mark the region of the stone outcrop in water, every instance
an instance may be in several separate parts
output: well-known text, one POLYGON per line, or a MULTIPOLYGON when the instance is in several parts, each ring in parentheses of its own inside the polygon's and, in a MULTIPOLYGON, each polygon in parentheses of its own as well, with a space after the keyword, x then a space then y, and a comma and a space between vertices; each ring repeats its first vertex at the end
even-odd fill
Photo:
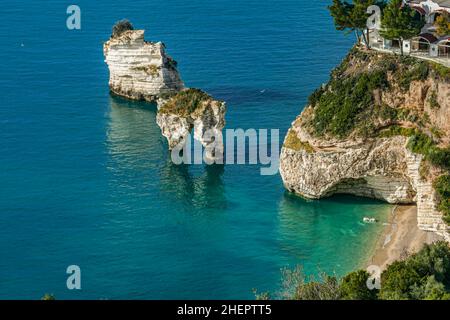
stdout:
POLYGON ((109 85, 112 92, 118 95, 135 100, 143 100, 156 102, 159 97, 163 95, 176 93, 183 89, 184 85, 177 70, 177 63, 166 53, 164 44, 160 42, 155 43, 144 40, 144 30, 128 30, 123 32, 119 35, 111 38, 103 46, 105 61, 109 68, 110 74, 109 85))
POLYGON ((160 127, 163 135, 167 138, 170 149, 179 148, 184 145, 189 134, 193 132, 194 138, 200 142, 206 149, 206 156, 209 161, 217 161, 221 159, 223 155, 223 149, 222 130, 225 125, 225 114, 226 110, 225 103, 221 101, 215 100, 210 96, 198 89, 187 89, 172 97, 165 102, 159 109, 157 116, 157 123, 160 127))
MULTIPOLYGON (((202 143, 206 150, 207 158, 212 161, 217 161, 222 157, 223 149, 222 139, 218 139, 225 124, 225 103, 214 99, 210 96, 198 89, 186 89, 177 70, 177 63, 171 57, 166 54, 164 44, 160 42, 156 43, 149 42, 144 40, 144 30, 121 30, 121 32, 113 35, 104 45, 105 60, 110 70, 109 86, 112 93, 134 100, 144 100, 156 103, 158 107, 157 122, 168 141, 170 150, 185 143, 189 134, 194 130, 194 138, 202 143)), ((132 28, 130 23, 126 21, 126 28, 132 28)))
POLYGON ((450 72, 446 68, 407 58, 401 58, 383 54, 377 54, 354 49, 337 69, 333 71, 330 81, 310 97, 309 104, 293 123, 285 139, 280 158, 280 171, 285 188, 306 198, 317 199, 340 193, 350 194, 380 199, 394 204, 417 203, 418 225, 421 229, 436 232, 450 241, 449 229, 439 203, 445 199, 438 195, 432 184, 437 178, 448 173, 449 164, 450 120, 450 72))

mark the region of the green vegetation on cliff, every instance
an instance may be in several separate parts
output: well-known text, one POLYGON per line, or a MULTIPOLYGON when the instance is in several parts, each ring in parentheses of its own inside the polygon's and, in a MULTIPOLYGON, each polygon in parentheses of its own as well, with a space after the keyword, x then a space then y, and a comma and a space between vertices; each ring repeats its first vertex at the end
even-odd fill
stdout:
POLYGON ((434 71, 442 78, 448 80, 450 80, 450 68, 444 66, 440 64, 435 63, 431 63, 431 66, 434 71))
POLYGON ((169 98, 168 102, 163 105, 158 112, 165 113, 174 114, 186 117, 192 113, 197 109, 202 106, 203 103, 207 101, 212 100, 211 96, 199 89, 192 88, 180 92, 177 94, 169 98))
POLYGON ((284 143, 283 146, 290 149, 297 151, 304 150, 309 153, 313 153, 314 149, 308 142, 304 142, 300 140, 294 130, 289 130, 284 143))
POLYGON ((440 148, 436 146, 436 142, 431 138, 427 135, 421 132, 416 130, 411 136, 408 142, 407 146, 412 152, 424 155, 426 160, 429 160, 431 164, 444 169, 449 170, 450 168, 450 148, 440 148))
MULTIPOLYGON (((407 148, 414 153, 424 155, 420 173, 423 179, 435 179, 436 175, 448 172, 450 168, 450 148, 448 144, 449 133, 435 120, 446 113, 445 97, 439 96, 439 88, 445 83, 450 83, 450 68, 434 63, 412 58, 374 52, 354 47, 340 65, 332 71, 329 82, 312 93, 308 100, 311 110, 302 114, 301 125, 312 135, 323 139, 332 138, 342 139, 361 138, 387 138, 400 135, 408 138, 407 148), (436 174, 429 175, 432 168, 436 174)), ((442 195, 439 209, 445 216, 445 220, 449 222, 450 201, 442 195)), ((300 148, 301 144, 288 136, 286 140, 294 147, 300 148)))
MULTIPOLYGON (((409 150, 415 153, 424 155, 424 160, 422 163, 421 176, 426 177, 429 170, 429 163, 446 171, 450 170, 450 147, 444 148, 440 148, 436 146, 436 142, 431 138, 417 129, 413 128, 405 128, 398 126, 392 126, 380 133, 380 137, 389 137, 399 135, 409 137, 407 146, 409 150)), ((439 198, 438 201, 438 210, 442 212, 444 221, 450 225, 450 174, 446 174, 439 177, 434 183, 434 188, 439 198)))
MULTIPOLYGON (((424 61, 409 57, 403 57, 386 54, 382 55, 354 48, 337 68, 333 70, 330 80, 327 85, 321 87, 312 93, 308 100, 310 106, 314 107, 314 116, 308 121, 314 135, 319 136, 329 135, 339 138, 345 138, 354 132, 363 137, 375 136, 378 132, 376 125, 380 119, 387 121, 397 121, 401 120, 408 121, 422 127, 426 125, 428 115, 424 113, 420 115, 409 109, 393 108, 380 101, 382 92, 387 92, 400 89, 403 93, 409 90, 412 82, 426 80, 429 76, 447 80, 450 73, 448 68, 424 61)), ((439 105, 436 99, 436 94, 431 94, 429 104, 436 109, 439 105)))
MULTIPOLYGON (((428 77, 430 69, 430 64, 427 62, 421 60, 417 60, 410 64, 413 66, 409 69, 398 72, 397 76, 398 76, 400 86, 404 91, 408 90, 410 86, 412 81, 424 80, 428 77)), ((404 58, 402 62, 407 62, 412 58, 404 58)))
POLYGON ((116 38, 120 36, 123 32, 130 30, 134 30, 134 29, 133 25, 127 20, 125 19, 120 21, 119 21, 113 26, 112 33, 112 38, 116 38))
POLYGON ((344 137, 355 128, 355 124, 360 123, 364 120, 360 116, 374 103, 372 91, 376 89, 383 89, 387 86, 386 73, 382 71, 375 71, 373 72, 360 74, 353 77, 333 79, 329 84, 328 90, 322 93, 319 98, 309 99, 317 101, 313 125, 317 134, 329 133, 339 137, 344 137))
POLYGON ((393 125, 384 130, 379 133, 379 137, 384 138, 386 138, 396 136, 401 136, 410 137, 418 132, 418 130, 414 128, 407 128, 396 125, 393 125))
POLYGON ((439 198, 438 201, 438 207, 440 211, 444 214, 444 219, 449 225, 450 223, 450 174, 446 174, 441 176, 434 182, 434 187, 439 198))
MULTIPOLYGON (((437 147, 441 132, 430 125, 429 115, 425 112, 407 108, 398 107, 394 108, 381 101, 382 92, 389 94, 395 89, 399 93, 409 91, 412 81, 424 81, 430 77, 437 78, 448 82, 449 68, 410 57, 403 57, 385 54, 381 55, 354 48, 337 68, 332 73, 328 84, 317 89, 309 98, 309 105, 314 108, 313 116, 304 122, 311 133, 317 136, 331 136, 339 138, 346 138, 353 134, 363 138, 378 137, 388 137, 399 135, 410 137, 408 147, 412 152, 424 155, 426 160, 432 164, 446 170, 450 170, 450 148, 441 148, 437 147), (407 127, 398 125, 398 122, 409 123, 407 127)), ((437 100, 436 91, 432 91, 429 100, 430 108, 440 108, 437 100)))
MULTIPOLYGON (((380 132, 379 137, 385 138, 395 136, 402 136, 409 137, 407 145, 408 148, 411 152, 424 155, 425 160, 429 161, 433 165, 441 168, 445 170, 450 170, 450 148, 440 148, 436 146, 436 142, 433 138, 416 128, 407 128, 396 125, 392 125, 387 129, 380 132)), ((439 134, 435 132, 433 135, 438 136, 439 134)))
MULTIPOLYGON (((309 105, 314 108, 314 115, 308 122, 312 133, 317 136, 329 135, 339 138, 345 138, 354 132, 363 137, 369 137, 378 134, 377 124, 379 120, 390 121, 408 121, 420 127, 426 126, 429 121, 427 114, 404 108, 392 108, 381 101, 381 92, 388 93, 392 91, 408 92, 413 81, 425 81, 428 77, 438 78, 447 82, 450 78, 450 69, 436 64, 410 57, 404 57, 386 54, 379 54, 359 49, 355 46, 340 65, 332 72, 330 80, 327 84, 314 91, 308 99, 309 105)), ((432 92, 428 102, 432 108, 440 107, 435 93, 432 92)))

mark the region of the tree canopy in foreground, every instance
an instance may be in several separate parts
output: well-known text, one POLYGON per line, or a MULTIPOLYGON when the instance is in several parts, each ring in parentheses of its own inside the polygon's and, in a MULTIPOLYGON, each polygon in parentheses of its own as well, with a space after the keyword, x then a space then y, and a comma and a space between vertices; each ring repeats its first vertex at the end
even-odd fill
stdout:
MULTIPOLYGON (((419 252, 408 256, 404 259, 396 261, 387 267, 381 274, 381 289, 370 290, 367 285, 368 273, 364 270, 359 270, 352 272, 341 278, 335 275, 331 276, 321 272, 318 277, 306 277, 299 266, 293 270, 286 269, 282 270, 282 290, 275 294, 274 298, 290 300, 450 300, 450 248, 447 242, 439 241, 430 245, 426 244, 419 252)), ((268 292, 256 294, 256 299, 268 299, 272 298, 268 292)))

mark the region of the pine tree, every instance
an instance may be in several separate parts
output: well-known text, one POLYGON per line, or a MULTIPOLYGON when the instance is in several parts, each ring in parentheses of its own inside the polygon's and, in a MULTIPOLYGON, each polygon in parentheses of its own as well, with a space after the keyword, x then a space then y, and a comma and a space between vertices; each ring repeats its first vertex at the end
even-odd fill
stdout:
POLYGON ((378 5, 382 7, 384 4, 384 0, 355 0, 350 3, 346 1, 338 0, 333 0, 333 4, 329 7, 330 13, 333 18, 337 30, 344 31, 355 32, 359 44, 361 37, 366 47, 369 47, 369 40, 366 33, 363 31, 367 29, 367 21, 370 15, 367 12, 368 7, 372 5, 378 5))
POLYGON ((391 40, 395 39, 400 41, 401 54, 403 55, 403 42, 405 39, 409 39, 419 34, 425 22, 419 17, 418 13, 408 6, 404 6, 402 0, 392 0, 386 7, 383 12, 381 23, 382 29, 380 33, 384 38, 391 40))

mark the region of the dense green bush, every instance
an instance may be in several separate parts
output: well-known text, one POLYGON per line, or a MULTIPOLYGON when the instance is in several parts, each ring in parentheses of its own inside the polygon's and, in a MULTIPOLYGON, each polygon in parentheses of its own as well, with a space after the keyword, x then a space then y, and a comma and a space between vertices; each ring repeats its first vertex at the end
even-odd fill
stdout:
MULTIPOLYGON (((336 276, 331 276, 321 271, 316 279, 314 276, 306 277, 301 267, 299 266, 292 270, 286 268, 282 269, 282 290, 276 294, 274 298, 285 300, 364 300, 375 299, 377 295, 377 290, 372 291, 368 289, 366 282, 369 276, 368 272, 361 270, 355 271, 340 279, 336 276)), ((266 300, 271 298, 270 292, 258 293, 254 290, 255 295, 258 300, 266 300)))
POLYGON ((395 261, 382 273, 381 284, 382 282, 381 289, 379 294, 379 298, 385 300, 399 300, 414 299, 414 297, 411 293, 411 287, 420 283, 420 276, 413 268, 408 265, 406 261, 395 261))
POLYGON ((323 88, 321 87, 317 89, 308 97, 308 104, 313 107, 315 107, 315 106, 324 92, 323 88))
MULTIPOLYGON (((432 138, 425 134, 419 131, 415 130, 414 134, 412 134, 410 138, 407 146, 412 152, 424 155, 426 160, 430 161, 434 165, 440 167, 444 169, 450 169, 450 148, 444 148, 444 149, 437 147, 435 142, 432 138)), ((409 131, 406 128, 405 131, 409 131)))
MULTIPOLYGON (((298 266, 293 269, 283 268, 281 271, 282 275, 281 282, 281 291, 276 294, 276 298, 284 300, 335 300, 339 299, 340 290, 339 289, 339 281, 337 277, 328 275, 320 271, 317 280, 312 276, 308 278, 304 275, 302 267, 298 266)), ((259 299, 264 299, 271 296, 268 292, 255 296, 259 299)))
POLYGON ((446 174, 448 175, 443 175, 436 180, 435 185, 435 189, 440 195, 450 197, 450 175, 446 174))
POLYGON ((410 138, 407 146, 412 152, 424 155, 426 156, 430 150, 435 144, 435 142, 427 135, 421 132, 415 132, 410 138))
POLYGON ((450 175, 446 174, 439 177, 434 183, 434 187, 439 198, 438 201, 438 208, 444 215, 444 219, 449 225, 450 223, 450 175))
POLYGON ((202 105, 202 103, 213 98, 201 90, 193 88, 189 88, 191 89, 184 90, 173 96, 170 99, 158 112, 165 113, 170 113, 185 116, 189 115, 202 105))
MULTIPOLYGON (((408 143, 407 147, 413 152, 421 154, 425 156, 425 160, 433 165, 446 170, 450 170, 450 147, 443 149, 436 146, 434 141, 428 136, 423 133, 416 131, 411 137, 408 143)), ((443 213, 445 222, 450 225, 450 177, 448 174, 440 177, 434 182, 434 188, 439 196, 439 200, 438 209, 443 213)))
MULTIPOLYGON (((407 146, 412 152, 424 155, 426 160, 427 160, 432 164, 441 168, 448 170, 450 169, 450 147, 442 149, 436 146, 436 142, 429 136, 415 129, 414 132, 411 136, 408 142, 407 146)), ((408 129, 404 129, 404 132, 408 132, 408 129)))
POLYGON ((357 117, 373 105, 373 89, 385 89, 388 85, 386 74, 384 70, 378 70, 370 73, 364 73, 345 79, 336 79, 330 80, 328 91, 316 91, 309 99, 311 104, 315 105, 315 115, 313 121, 315 132, 319 135, 327 133, 340 137, 344 137, 354 129, 359 124, 364 120, 357 117))
POLYGON ((299 286, 294 296, 294 300, 335 300, 339 299, 339 283, 337 278, 333 276, 323 275, 321 277, 321 281, 314 281, 306 282, 299 286))
POLYGON ((340 299, 347 300, 371 300, 376 299, 377 295, 377 290, 369 290, 367 284, 367 280, 369 277, 369 273, 364 270, 360 270, 350 273, 343 278, 340 285, 340 299))
POLYGON ((396 136, 401 136, 410 137, 416 134, 417 130, 413 128, 406 128, 396 125, 392 125, 394 126, 391 126, 385 130, 384 130, 379 133, 379 137, 384 137, 384 138, 396 136))
POLYGON ((133 25, 127 20, 125 19, 120 21, 119 21, 113 26, 112 33, 112 37, 114 38, 119 36, 124 32, 130 30, 134 30, 134 29, 133 25))
POLYGON ((423 61, 417 61, 417 59, 414 63, 413 67, 405 71, 403 71, 399 72, 398 76, 399 82, 400 87, 404 90, 408 90, 412 81, 420 80, 424 80, 428 77, 429 71, 429 65, 427 62, 423 61))
POLYGON ((431 245, 426 245, 417 253, 412 255, 403 261, 397 261, 392 264, 382 273, 381 280, 381 289, 379 295, 379 299, 450 299, 450 248, 446 242, 442 241, 431 245))
POLYGON ((445 80, 450 80, 450 68, 447 67, 442 65, 442 64, 432 62, 431 65, 432 68, 439 77, 445 80))
POLYGON ((435 165, 445 169, 450 170, 450 147, 443 149, 435 147, 434 147, 429 150, 427 157, 428 156, 429 161, 435 165))

